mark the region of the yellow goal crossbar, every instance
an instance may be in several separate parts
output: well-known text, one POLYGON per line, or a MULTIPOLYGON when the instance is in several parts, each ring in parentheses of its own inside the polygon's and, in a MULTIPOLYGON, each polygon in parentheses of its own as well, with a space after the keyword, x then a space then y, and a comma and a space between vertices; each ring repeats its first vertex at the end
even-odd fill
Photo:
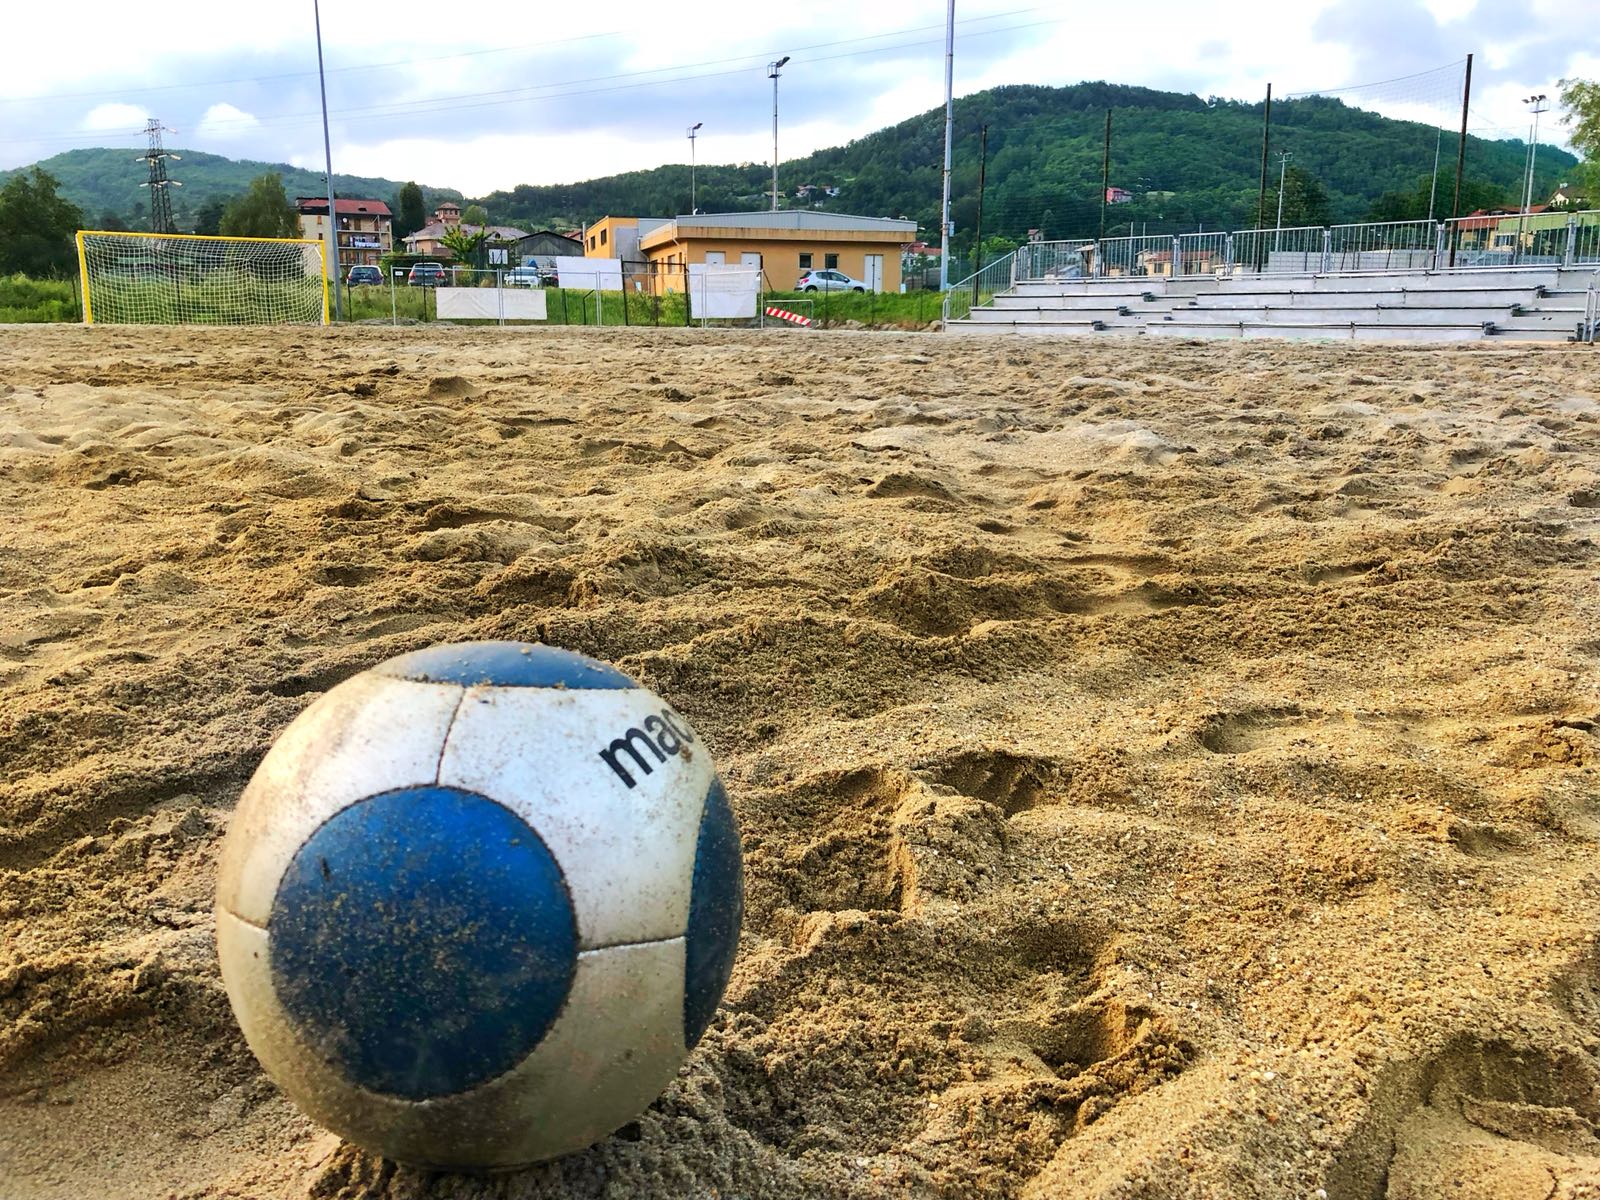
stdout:
POLYGON ((163 242, 198 242, 315 247, 318 258, 321 289, 321 324, 331 324, 331 292, 326 250, 323 238, 276 238, 189 234, 168 234, 140 231, 78 230, 75 238, 79 263, 85 325, 94 323, 90 267, 85 238, 107 238, 140 239, 163 242))

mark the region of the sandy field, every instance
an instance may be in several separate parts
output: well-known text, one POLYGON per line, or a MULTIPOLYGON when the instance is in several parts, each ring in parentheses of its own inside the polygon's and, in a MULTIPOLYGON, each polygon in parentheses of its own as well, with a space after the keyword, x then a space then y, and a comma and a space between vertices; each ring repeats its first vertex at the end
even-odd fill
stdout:
POLYGON ((636 330, 141 331, 9 327, 0 354, 0 1183, 3 1200, 111 1198, 1000 1197, 1573 1200, 1600 1192, 1600 357, 1582 348, 1408 348, 636 330), (334 683, 398 652, 469 637, 542 640, 613 661, 669 698, 711 745, 744 829, 748 902, 740 954, 722 1011, 672 1087, 638 1120, 586 1153, 502 1178, 428 1173, 374 1159, 312 1126, 261 1073, 233 1023, 215 963, 211 907, 219 842, 241 789, 277 732, 334 683))

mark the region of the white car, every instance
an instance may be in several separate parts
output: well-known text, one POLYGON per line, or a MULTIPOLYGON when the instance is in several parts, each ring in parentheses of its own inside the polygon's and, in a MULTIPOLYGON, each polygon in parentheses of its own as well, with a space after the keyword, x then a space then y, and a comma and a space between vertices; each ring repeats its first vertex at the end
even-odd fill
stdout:
POLYGON ((835 290, 861 292, 868 290, 866 284, 835 269, 808 269, 802 270, 795 289, 802 292, 828 291, 835 290))
POLYGON ((526 265, 513 268, 505 273, 504 282, 506 286, 521 287, 541 287, 543 282, 543 274, 539 267, 534 265, 526 265))

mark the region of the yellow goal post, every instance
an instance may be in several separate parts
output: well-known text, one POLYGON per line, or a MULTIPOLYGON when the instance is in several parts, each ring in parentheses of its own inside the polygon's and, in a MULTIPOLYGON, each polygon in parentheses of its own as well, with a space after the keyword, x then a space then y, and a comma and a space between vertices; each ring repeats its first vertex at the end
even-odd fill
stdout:
POLYGON ((85 324, 330 324, 330 289, 324 241, 317 239, 262 238, 83 230, 76 234, 85 324))

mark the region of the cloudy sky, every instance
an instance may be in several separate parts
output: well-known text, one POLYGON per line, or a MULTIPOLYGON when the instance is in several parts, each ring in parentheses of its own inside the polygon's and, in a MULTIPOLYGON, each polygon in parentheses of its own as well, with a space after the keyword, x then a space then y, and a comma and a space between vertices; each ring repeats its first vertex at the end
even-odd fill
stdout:
MULTIPOLYGON (((780 89, 780 153, 784 159, 843 142, 942 103, 945 6, 937 0, 883 4, 825 0, 779 6, 712 0, 677 7, 627 0, 563 13, 593 20, 555 22, 518 0, 478 0, 462 10, 436 0, 322 0, 322 17, 335 170, 458 187, 471 196, 521 183, 564 182, 687 159, 686 127, 700 121, 700 162, 771 161, 771 91, 764 64, 788 53, 780 89)), ((1095 79, 1256 100, 1271 80, 1277 95, 1398 81, 1345 95, 1363 106, 1454 126, 1460 97, 1454 71, 1433 71, 1477 53, 1470 126, 1487 137, 1526 136, 1529 93, 1556 94, 1561 76, 1600 77, 1600 36, 1571 0, 1523 0, 1512 6, 1467 0, 1142 0, 1136 6, 1016 0, 957 0, 956 94, 1004 83, 1062 84, 1095 79)), ((178 131, 167 143, 238 157, 320 166, 323 155, 311 0, 275 4, 271 23, 244 20, 214 0, 165 0, 158 29, 148 8, 118 0, 80 0, 67 18, 47 4, 7 5, 10 53, 0 84, 0 167, 17 166, 85 145, 138 147, 147 115, 178 131)), ((1543 118, 1541 141, 1565 140, 1554 110, 1543 118)))

